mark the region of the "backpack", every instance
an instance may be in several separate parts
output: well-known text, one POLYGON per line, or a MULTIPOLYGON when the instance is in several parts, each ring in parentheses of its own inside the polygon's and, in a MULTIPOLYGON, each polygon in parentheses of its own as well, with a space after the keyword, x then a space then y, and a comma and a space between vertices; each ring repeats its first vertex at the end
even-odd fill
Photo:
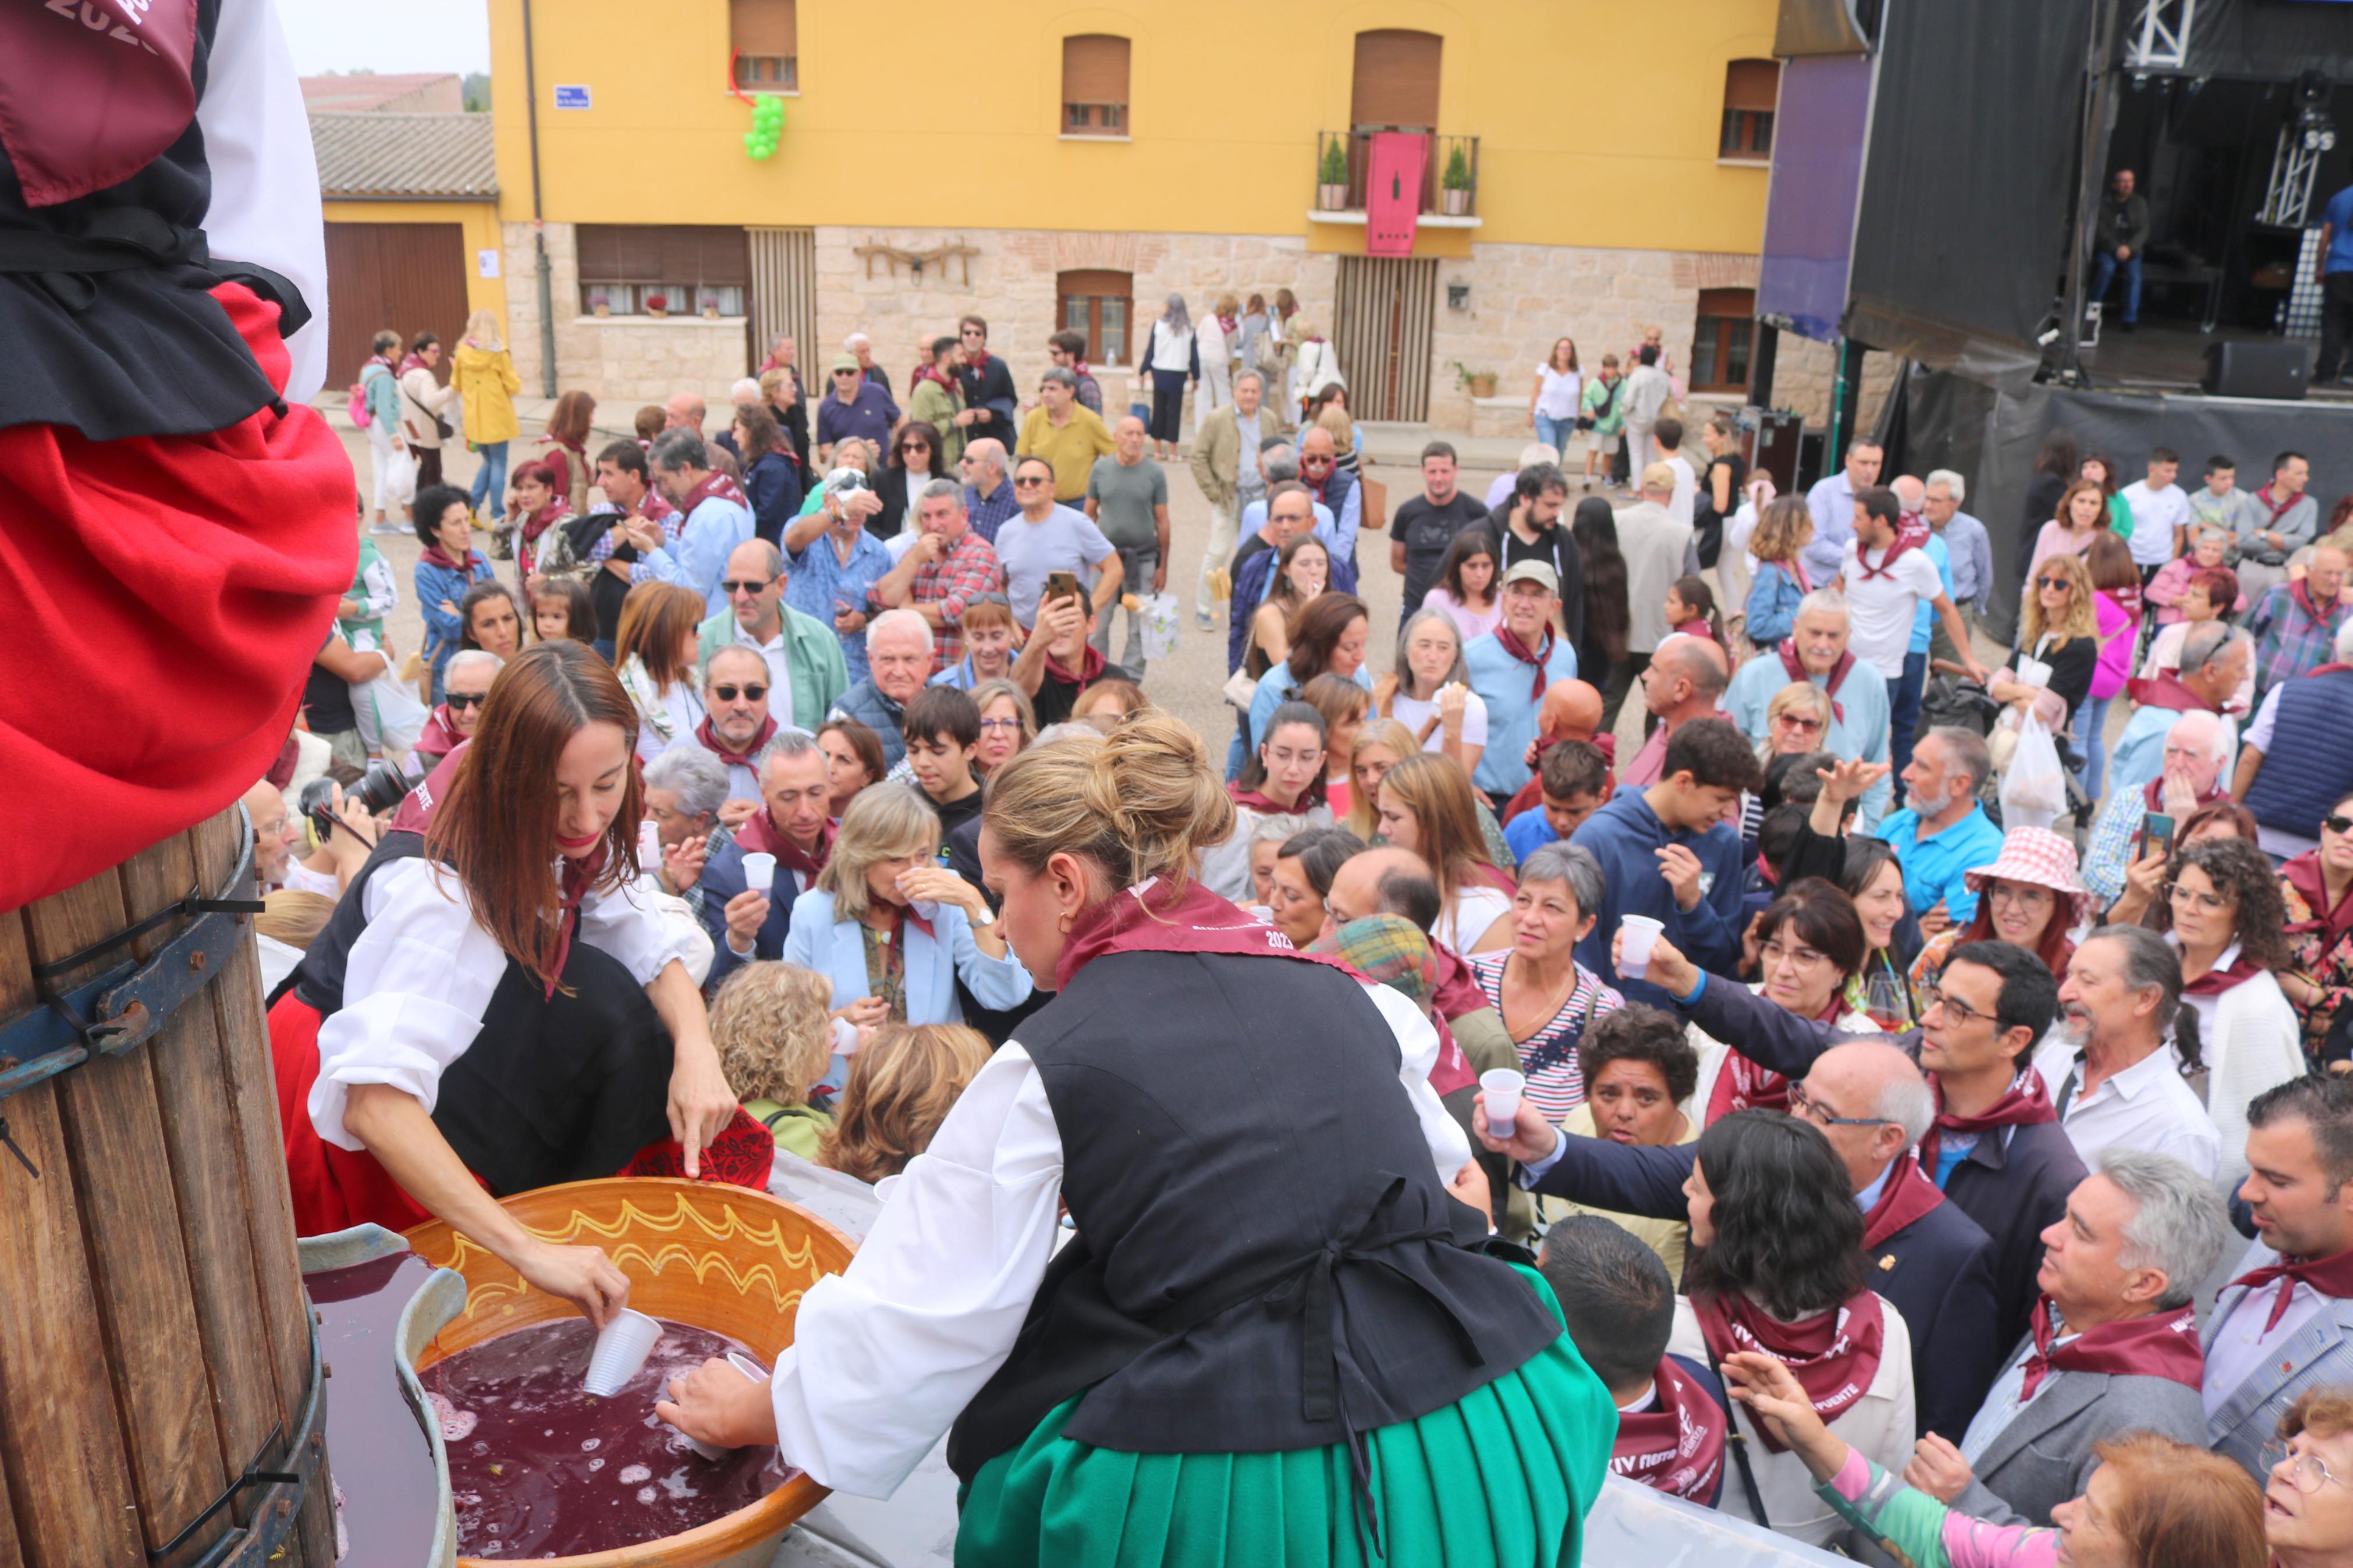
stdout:
POLYGON ((374 369, 385 374, 389 374, 379 361, 371 360, 363 369, 360 379, 350 384, 347 396, 347 414, 354 426, 364 428, 370 425, 370 412, 368 406, 368 370, 374 369))

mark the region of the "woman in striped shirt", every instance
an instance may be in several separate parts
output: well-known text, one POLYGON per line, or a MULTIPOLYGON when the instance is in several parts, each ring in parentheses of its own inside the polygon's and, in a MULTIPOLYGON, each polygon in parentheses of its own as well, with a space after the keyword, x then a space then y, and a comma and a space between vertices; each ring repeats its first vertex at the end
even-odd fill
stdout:
POLYGON ((1465 962, 1517 1047, 1527 1081, 1525 1094, 1551 1121, 1559 1122, 1586 1099, 1577 1047, 1593 1018, 1623 1006, 1623 997, 1575 959, 1575 944, 1591 931, 1604 890, 1602 870, 1589 850, 1556 840, 1540 847, 1522 863, 1513 910, 1513 942, 1501 951, 1466 956, 1465 962))

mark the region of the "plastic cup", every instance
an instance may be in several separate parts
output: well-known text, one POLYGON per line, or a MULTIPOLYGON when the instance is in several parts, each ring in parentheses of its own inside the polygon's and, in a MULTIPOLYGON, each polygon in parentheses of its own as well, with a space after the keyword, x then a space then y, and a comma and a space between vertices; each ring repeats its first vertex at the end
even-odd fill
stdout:
POLYGON ((777 865, 776 857, 764 852, 750 852, 743 858, 742 864, 746 889, 766 895, 773 889, 777 865))
POLYGON ((595 1397, 613 1397, 644 1366, 661 1333, 660 1324, 654 1319, 633 1310, 624 1309, 609 1320, 598 1336, 584 1382, 584 1391, 595 1397))
POLYGON ((1256 922, 1264 925, 1272 925, 1273 912, 1270 906, 1254 904, 1246 907, 1246 910, 1256 922))
POLYGON ((1510 1136, 1525 1085, 1525 1074, 1515 1069, 1499 1068, 1482 1073, 1480 1082, 1484 1097, 1484 1107, 1490 1136, 1502 1140, 1510 1136))
POLYGON ((1619 968, 1624 978, 1640 979, 1646 977, 1648 963, 1654 945, 1663 931, 1662 922, 1653 918, 1630 915, 1621 918, 1622 942, 1619 968))
MULTIPOLYGON (((755 1383, 765 1382, 770 1374, 749 1357, 740 1352, 730 1352, 726 1358, 730 1365, 748 1381, 755 1383)), ((716 1461, 724 1458, 733 1450, 686 1436, 685 1441, 691 1449, 706 1460, 716 1461)))

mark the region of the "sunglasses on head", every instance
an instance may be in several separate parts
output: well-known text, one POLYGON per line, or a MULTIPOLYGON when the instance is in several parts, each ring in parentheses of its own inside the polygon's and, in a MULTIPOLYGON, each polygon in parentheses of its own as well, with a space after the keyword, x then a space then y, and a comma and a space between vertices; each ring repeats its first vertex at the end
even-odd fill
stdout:
POLYGON ((712 694, 722 701, 733 702, 740 697, 744 700, 756 701, 764 700, 770 689, 765 684, 748 684, 741 687, 732 684, 722 684, 712 687, 712 694))
POLYGON ((777 580, 775 578, 764 579, 724 579, 721 584, 723 591, 732 594, 739 591, 747 594, 758 594, 777 580))
POLYGON ((487 693, 462 693, 452 691, 446 693, 445 700, 447 705, 454 710, 480 706, 485 701, 487 693))

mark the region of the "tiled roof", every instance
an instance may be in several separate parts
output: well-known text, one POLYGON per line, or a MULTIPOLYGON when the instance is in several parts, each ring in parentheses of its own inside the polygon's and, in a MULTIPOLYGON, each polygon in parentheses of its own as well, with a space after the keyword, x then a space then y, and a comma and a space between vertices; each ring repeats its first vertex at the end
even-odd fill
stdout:
POLYGON ((487 113, 412 114, 312 112, 310 116, 322 196, 332 199, 434 198, 484 199, 497 196, 491 117, 487 113))
POLYGON ((425 100, 406 106, 414 110, 438 107, 428 100, 437 95, 445 99, 447 107, 454 109, 459 104, 459 78, 453 73, 433 73, 329 75, 300 78, 306 108, 324 111, 380 110, 395 105, 396 100, 414 96, 425 100))

